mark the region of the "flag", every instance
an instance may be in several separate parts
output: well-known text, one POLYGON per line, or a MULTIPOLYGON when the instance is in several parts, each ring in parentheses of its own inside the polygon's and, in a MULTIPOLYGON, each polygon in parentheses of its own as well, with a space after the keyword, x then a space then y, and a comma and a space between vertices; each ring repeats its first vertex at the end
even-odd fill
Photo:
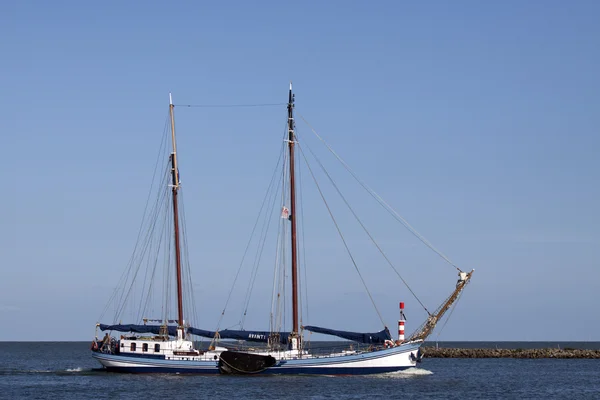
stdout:
POLYGON ((282 207, 281 218, 287 219, 290 219, 290 216, 289 209, 285 206, 282 207))

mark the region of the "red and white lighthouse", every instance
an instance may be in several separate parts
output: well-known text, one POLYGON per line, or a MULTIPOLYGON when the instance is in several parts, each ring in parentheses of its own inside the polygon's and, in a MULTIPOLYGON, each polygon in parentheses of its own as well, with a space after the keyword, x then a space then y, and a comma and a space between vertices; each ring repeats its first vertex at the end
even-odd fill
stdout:
POLYGON ((400 318, 398 321, 398 340, 403 341, 405 340, 405 331, 404 333, 405 326, 405 322, 406 318, 404 314, 404 302, 400 302, 399 304, 400 312, 400 318))

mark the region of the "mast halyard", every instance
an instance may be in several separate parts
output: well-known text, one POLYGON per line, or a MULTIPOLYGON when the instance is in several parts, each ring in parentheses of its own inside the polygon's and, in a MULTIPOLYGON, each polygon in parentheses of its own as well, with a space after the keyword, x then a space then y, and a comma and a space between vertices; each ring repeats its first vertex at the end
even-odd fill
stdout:
POLYGON ((174 229, 175 260, 176 264, 177 299, 178 305, 178 327, 183 328, 184 321, 183 316, 182 284, 181 271, 180 235, 179 230, 178 205, 178 191, 180 187, 177 158, 174 113, 174 106, 172 100, 171 92, 169 95, 170 101, 170 116, 171 122, 172 144, 173 151, 171 155, 172 173, 172 191, 173 207, 174 229))
POLYGON ((288 133, 290 180, 290 209, 291 231, 291 238, 292 296, 293 327, 290 336, 291 349, 301 349, 299 330, 298 303, 298 280, 297 263, 298 259, 297 252, 297 237, 296 233, 297 229, 296 218, 295 179, 295 168, 294 147, 295 143, 294 124, 293 112, 294 102, 294 96, 292 92, 292 83, 290 83, 288 106, 288 133))

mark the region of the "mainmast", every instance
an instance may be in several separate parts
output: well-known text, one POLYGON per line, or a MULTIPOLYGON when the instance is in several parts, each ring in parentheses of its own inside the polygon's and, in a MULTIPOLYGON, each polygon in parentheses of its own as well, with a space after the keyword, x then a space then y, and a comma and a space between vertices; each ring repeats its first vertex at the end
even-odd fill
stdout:
POLYGON ((296 222, 295 181, 295 168, 294 147, 295 143, 293 111, 294 103, 294 96, 292 92, 292 84, 290 83, 288 106, 288 133, 290 180, 290 205, 291 237, 292 293, 293 327, 291 333, 291 349, 300 349, 299 327, 298 306, 298 280, 297 263, 298 259, 297 252, 297 226, 296 222))
POLYGON ((181 269, 180 237, 179 230, 178 205, 178 191, 180 187, 177 159, 174 113, 174 107, 171 94, 169 94, 170 102, 170 116, 171 122, 172 144, 173 151, 170 158, 172 167, 172 191, 173 207, 174 229, 174 235, 176 270, 177 293, 178 309, 178 327, 182 328, 184 323, 183 314, 182 288, 181 269))

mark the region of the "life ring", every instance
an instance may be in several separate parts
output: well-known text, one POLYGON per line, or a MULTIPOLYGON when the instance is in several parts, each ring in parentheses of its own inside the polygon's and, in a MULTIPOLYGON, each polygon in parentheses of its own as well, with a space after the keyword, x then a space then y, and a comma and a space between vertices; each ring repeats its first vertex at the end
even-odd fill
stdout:
POLYGON ((390 340, 385 340, 384 345, 385 349, 394 347, 394 342, 390 340))
POLYGON ((97 351, 98 349, 98 345, 96 341, 95 340, 92 342, 91 349, 93 351, 97 351))

